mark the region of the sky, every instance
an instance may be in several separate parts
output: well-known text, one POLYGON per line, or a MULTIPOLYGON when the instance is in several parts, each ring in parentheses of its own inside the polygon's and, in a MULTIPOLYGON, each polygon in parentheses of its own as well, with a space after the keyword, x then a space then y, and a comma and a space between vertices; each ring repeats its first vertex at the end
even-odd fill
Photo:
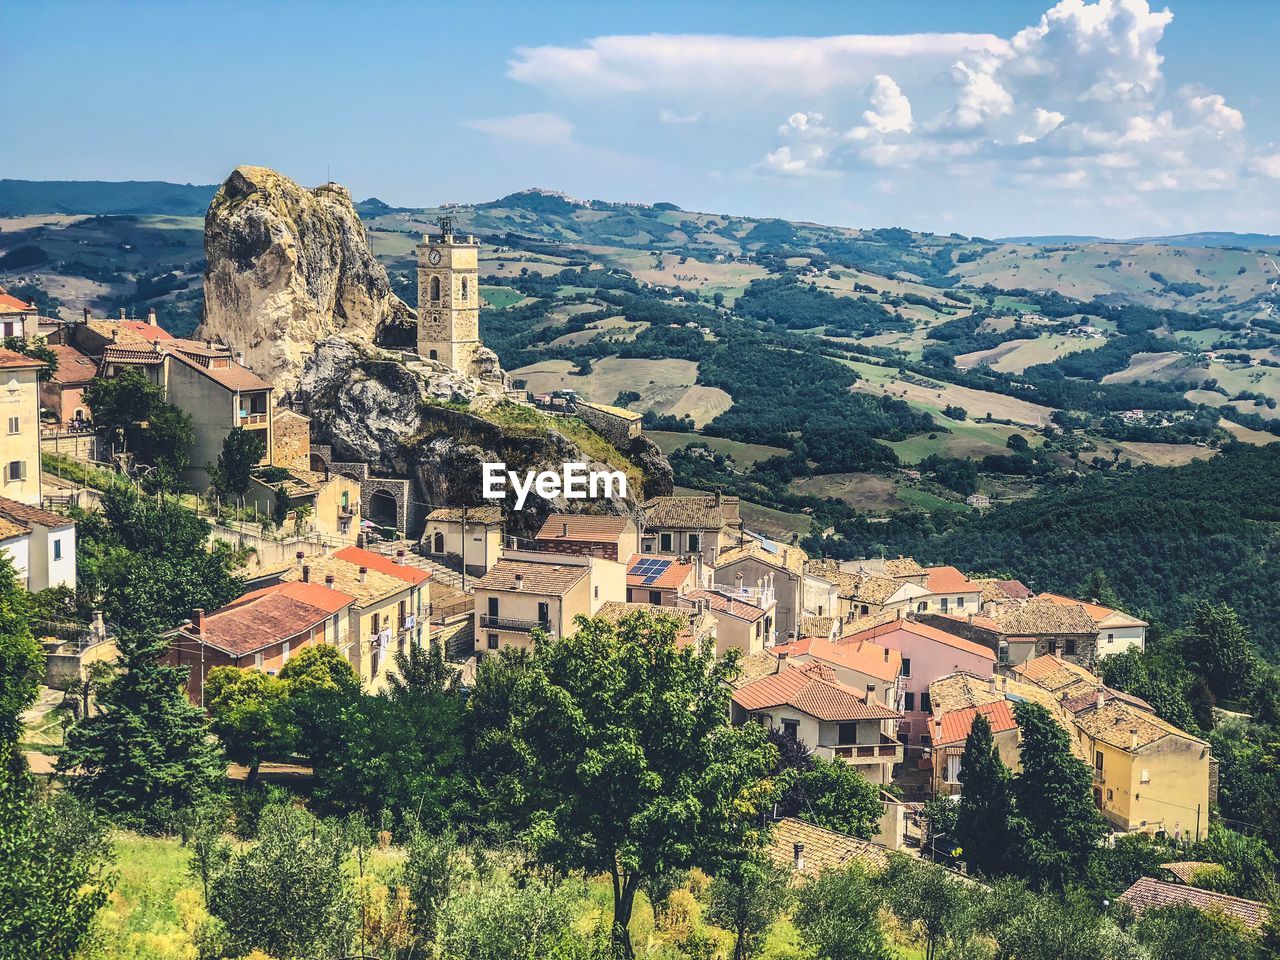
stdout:
POLYGON ((271 166, 309 187, 332 178, 364 197, 410 206, 489 200, 532 186, 582 198, 675 203, 686 209, 867 227, 892 226, 976 235, 1073 234, 1127 237, 1209 230, 1280 232, 1280 116, 1273 66, 1280 38, 1280 7, 1271 0, 1059 0, 918 0, 890 5, 879 0, 535 2, 162 2, 0 0, 0 115, 5 121, 0 178, 219 182, 239 163, 271 166))

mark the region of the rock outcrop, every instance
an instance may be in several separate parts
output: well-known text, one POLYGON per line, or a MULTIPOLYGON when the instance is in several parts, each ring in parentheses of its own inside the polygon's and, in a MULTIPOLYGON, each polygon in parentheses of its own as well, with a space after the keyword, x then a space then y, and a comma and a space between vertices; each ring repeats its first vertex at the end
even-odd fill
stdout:
POLYGON ((381 324, 413 322, 414 312, 391 291, 387 275, 370 250, 367 235, 346 188, 331 182, 309 191, 271 169, 243 165, 232 172, 213 199, 205 218, 206 271, 204 280, 205 310, 197 336, 221 341, 244 353, 247 364, 276 385, 279 394, 293 389, 318 340, 338 333, 371 345, 381 324))
MULTIPOLYGON (((591 433, 588 453, 583 441, 534 410, 507 402, 500 382, 460 376, 437 362, 409 362, 336 336, 318 342, 302 373, 294 396, 312 419, 313 441, 330 444, 336 461, 368 462, 375 473, 408 477, 414 481, 415 497, 427 505, 481 505, 482 464, 503 462, 513 471, 559 470, 564 462, 584 462, 593 470, 614 470, 630 465, 631 485, 628 498, 590 504, 590 509, 635 514, 640 497, 671 492, 671 466, 649 440, 640 437, 623 453, 629 464, 601 461, 613 449, 591 433)), ((530 537, 551 511, 584 509, 584 501, 531 497, 523 511, 510 511, 509 534, 530 537)))

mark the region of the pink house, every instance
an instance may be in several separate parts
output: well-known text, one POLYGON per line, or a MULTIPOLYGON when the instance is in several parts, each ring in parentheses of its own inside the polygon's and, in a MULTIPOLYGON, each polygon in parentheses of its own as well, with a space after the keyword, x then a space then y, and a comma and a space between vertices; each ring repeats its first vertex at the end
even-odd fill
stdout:
POLYGON ((900 679, 902 695, 899 709, 904 716, 899 728, 899 737, 910 747, 930 746, 929 722, 931 715, 928 686, 935 680, 959 671, 966 671, 981 677, 993 676, 996 655, 990 648, 906 618, 875 626, 839 639, 840 644, 872 640, 878 645, 900 652, 902 660, 900 679))

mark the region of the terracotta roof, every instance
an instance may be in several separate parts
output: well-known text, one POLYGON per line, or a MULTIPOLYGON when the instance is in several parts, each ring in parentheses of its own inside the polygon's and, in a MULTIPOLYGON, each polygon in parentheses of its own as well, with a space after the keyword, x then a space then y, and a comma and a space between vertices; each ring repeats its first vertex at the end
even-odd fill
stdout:
POLYGON ((935 594, 953 594, 980 593, 982 588, 978 583, 969 580, 967 576, 958 569, 952 566, 927 567, 926 589, 935 594))
POLYGON ((5 348, 0 348, 0 369, 37 369, 45 366, 45 362, 5 348))
POLYGON ((369 569, 414 585, 420 585, 431 578, 431 573, 409 565, 397 563, 394 559, 378 553, 352 546, 336 551, 332 556, 353 564, 365 566, 369 569))
POLYGON ((852 670, 885 681, 894 681, 901 671, 902 654, 898 651, 869 641, 843 642, 833 642, 824 638, 807 638, 788 644, 778 644, 773 650, 779 655, 785 652, 790 656, 808 656, 815 660, 852 670))
POLYGON ((1102 742, 1124 751, 1131 751, 1135 730, 1138 749, 1147 746, 1168 736, 1175 736, 1199 743, 1203 741, 1155 715, 1117 698, 1107 698, 1102 707, 1077 714, 1075 722, 1081 730, 1094 740, 1102 742))
POLYGON ((700 589, 692 591, 687 595, 687 599, 705 599, 716 613, 721 613, 750 622, 758 620, 766 615, 766 610, 740 599, 731 596, 718 590, 704 590, 700 589))
POLYGON ((1109 626, 1120 627, 1128 626, 1135 627, 1144 627, 1148 626, 1147 622, 1131 616, 1121 611, 1098 604, 1076 600, 1060 595, 1048 593, 1037 594, 1036 599, 1067 606, 1078 605, 1088 613, 1095 623, 1100 626, 1106 621, 1109 626))
MULTIPOLYGON (((467 523, 481 525, 497 525, 503 522, 502 508, 493 506, 467 508, 466 513, 467 523)), ((462 518, 462 508, 442 507, 431 511, 427 516, 427 521, 442 522, 460 522, 462 518)))
MULTIPOLYGON (((723 508, 717 504, 716 496, 669 496, 654 498, 643 504, 645 527, 688 530, 719 530, 724 524, 723 508)), ((722 502, 736 502, 737 498, 724 497, 722 502)))
POLYGON ((6 517, 0 516, 0 542, 6 541, 27 535, 31 532, 29 527, 21 523, 11 520, 6 517))
POLYGON ((1202 911, 1216 911, 1236 919, 1252 930, 1258 930, 1266 923, 1270 913, 1268 907, 1262 903, 1181 884, 1167 883, 1147 877, 1141 877, 1129 888, 1119 895, 1119 900, 1126 903, 1140 916, 1149 910, 1169 906, 1189 906, 1202 911))
POLYGON ((999 624, 1001 631, 1008 636, 1027 636, 1073 634, 1096 635, 1098 627, 1090 615, 1079 604, 1065 605, 1043 600, 1034 599, 1021 603, 993 605, 989 612, 990 617, 999 624))
POLYGON ((738 662, 739 671, 737 677, 733 680, 731 685, 736 689, 763 677, 778 672, 779 668, 779 660, 773 649, 767 649, 759 652, 747 654, 741 657, 738 662))
POLYGON ((612 416, 624 419, 630 421, 637 421, 642 420, 642 415, 633 411, 620 407, 597 403, 579 400, 577 402, 579 406, 586 406, 612 416))
POLYGON ((174 340, 173 336, 161 326, 151 324, 147 321, 131 320, 115 321, 117 325, 136 334, 143 339, 149 342, 166 341, 174 340))
POLYGON ((207 365, 176 349, 168 349, 167 355, 187 366, 202 373, 228 390, 234 392, 242 392, 272 390, 273 386, 248 368, 232 360, 226 367, 207 365))
POLYGON ((784 818, 774 823, 771 828, 767 849, 769 857, 781 868, 794 869, 796 844, 803 844, 803 866, 801 872, 805 875, 816 875, 829 870, 841 870, 854 862, 871 871, 881 871, 889 865, 889 854, 886 849, 870 842, 830 830, 793 818, 784 818))
POLYGON ((656 618, 665 617, 673 619, 680 623, 680 628, 676 638, 678 646, 682 647, 709 637, 714 631, 716 624, 715 615, 705 612, 700 615, 694 609, 643 603, 626 603, 618 601, 605 601, 595 615, 615 623, 628 614, 643 612, 656 618))
POLYGON ((24 313, 33 311, 35 309, 33 304, 27 303, 18 298, 11 295, 6 292, 0 292, 0 313, 15 313, 19 312, 24 313))
POLYGON ((731 696, 735 704, 748 712, 786 705, 822 721, 831 722, 896 719, 902 715, 877 703, 868 703, 864 694, 835 680, 831 668, 819 663, 812 663, 800 668, 785 666, 778 672, 738 687, 731 696))
POLYGON ((1222 869, 1218 864, 1201 861, 1179 861, 1160 864, 1161 868, 1167 870, 1184 883, 1191 884, 1196 874, 1204 869, 1222 869))
POLYGON ((82 385, 93 379, 97 372, 97 363, 74 347, 62 344, 50 344, 49 348, 57 359, 57 373, 52 377, 53 381, 66 386, 82 385))
POLYGON ((995 581, 995 585, 1008 597, 1015 600, 1021 600, 1030 599, 1033 595, 1033 591, 1018 579, 1000 580, 995 581))
POLYGON ((112 344, 104 347, 102 355, 102 363, 116 363, 138 365, 161 365, 164 361, 164 355, 141 343, 135 345, 124 345, 112 344))
POLYGON ((901 619, 841 637, 840 642, 856 640, 871 640, 900 630, 921 638, 944 644, 995 662, 995 655, 991 649, 942 630, 909 620, 901 619))
POLYGON ((972 707, 964 708, 944 713, 935 725, 933 743, 938 746, 963 742, 967 739, 976 716, 980 714, 987 719, 993 734, 1015 729, 1017 725, 1010 702, 1005 699, 972 707))
POLYGON ((1147 701, 1132 695, 1098 683, 1096 689, 1084 690, 1061 699, 1062 706, 1074 715, 1096 707, 1098 693, 1103 692, 1108 697, 1118 698, 1146 712, 1155 712, 1147 701))
MULTIPOLYGON (((833 583, 840 597, 863 603, 879 605, 887 601, 901 589, 912 586, 892 577, 865 570, 849 571, 841 569, 835 561, 820 560, 809 563, 808 568, 811 572, 833 583)), ((921 596, 926 591, 922 588, 914 587, 921 596)))
POLYGON ((562 563, 501 559, 481 579, 472 582, 473 591, 489 590, 516 591, 516 576, 522 577, 520 590, 533 594, 563 595, 590 573, 588 565, 572 565, 562 563))
POLYGON ((549 516, 536 535, 536 539, 596 543, 607 543, 616 544, 624 532, 629 521, 626 517, 614 515, 598 515, 567 513, 557 513, 549 516))
POLYGON ((355 598, 317 583, 284 583, 248 593, 224 607, 205 616, 203 632, 196 634, 194 626, 184 630, 188 636, 199 637, 207 644, 234 656, 242 656, 311 630, 351 604, 355 598))
POLYGON ((685 584, 694 572, 694 565, 686 563, 682 563, 672 559, 666 568, 656 579, 646 583, 646 574, 633 574, 633 570, 640 561, 659 559, 649 555, 633 554, 628 562, 627 579, 627 586, 655 589, 676 589, 685 584))
MULTIPOLYGON (((311 568, 312 582, 323 584, 327 575, 335 576, 334 589, 352 596, 360 607, 367 607, 383 601, 406 589, 405 581, 370 568, 362 582, 359 572, 360 565, 333 555, 310 557, 303 562, 311 568)), ((301 568, 295 562, 280 575, 284 581, 296 581, 301 579, 301 568)))
POLYGON ((74 521, 70 518, 4 497, 0 497, 0 515, 21 525, 28 526, 33 523, 46 527, 59 528, 73 525, 74 521))
POLYGON ((1035 657, 1011 668, 1013 673, 1028 682, 1061 695, 1068 691, 1070 696, 1081 691, 1079 685, 1082 681, 1092 687, 1096 687, 1100 682, 1098 678, 1084 667, 1051 654, 1035 657))
POLYGON ((835 618, 828 616, 805 615, 801 617, 799 625, 799 634, 800 638, 811 637, 828 639, 832 636, 835 626, 835 618))
POLYGON ((803 574, 807 557, 801 549, 797 547, 779 545, 777 551, 771 551, 760 542, 755 540, 749 540, 741 544, 722 551, 718 554, 715 565, 717 569, 748 559, 754 559, 782 571, 798 576, 803 574))
POLYGON ((907 557, 901 557, 897 559, 886 559, 883 563, 884 572, 891 577, 898 578, 916 577, 926 574, 927 570, 913 558, 907 557))

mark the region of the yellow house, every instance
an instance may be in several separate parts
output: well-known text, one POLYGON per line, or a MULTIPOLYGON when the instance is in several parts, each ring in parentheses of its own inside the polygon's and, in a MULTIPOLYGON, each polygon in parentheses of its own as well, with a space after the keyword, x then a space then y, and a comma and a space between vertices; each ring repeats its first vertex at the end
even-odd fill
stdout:
POLYGON ((1099 691, 1094 705, 1077 713, 1075 720, 1093 760, 1095 803, 1117 831, 1142 832, 1198 841, 1207 835, 1210 780, 1210 751, 1208 743, 1194 737, 1162 719, 1104 691, 1099 691))
POLYGON ((301 469, 288 469, 277 466, 263 467, 253 474, 245 503, 266 516, 274 516, 279 489, 283 488, 289 500, 289 518, 285 524, 293 524, 301 507, 309 513, 301 522, 303 530, 315 531, 321 535, 351 542, 359 531, 361 518, 360 482, 340 474, 327 474, 301 469))
POLYGON ((1 496, 20 503, 39 506, 41 499, 41 475, 38 372, 45 366, 42 362, 10 350, 0 348, 0 464, 2 468, 1 496))
POLYGON ((281 579, 317 582, 355 598, 349 609, 349 626, 346 645, 340 650, 365 685, 375 688, 384 683, 389 669, 394 669, 394 654, 407 652, 409 645, 424 646, 429 639, 428 625, 430 609, 430 573, 358 547, 348 547, 328 556, 308 558, 305 564, 288 570, 281 579))
POLYGON ((461 566, 465 557, 466 573, 482 577, 502 556, 503 516, 501 507, 489 506, 465 509, 445 507, 434 510, 427 516, 421 546, 426 555, 454 566, 461 566), (463 519, 465 512, 465 530, 463 519))

